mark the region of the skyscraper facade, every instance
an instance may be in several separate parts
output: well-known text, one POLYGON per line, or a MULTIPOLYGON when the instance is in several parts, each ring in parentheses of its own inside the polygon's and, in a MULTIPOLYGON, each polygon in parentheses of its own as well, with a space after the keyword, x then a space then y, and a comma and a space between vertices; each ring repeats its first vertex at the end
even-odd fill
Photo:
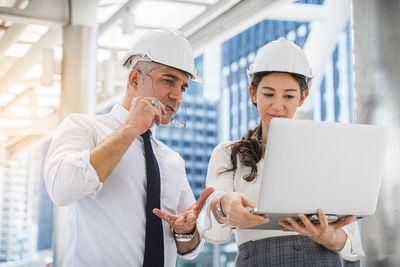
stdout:
POLYGON ((0 208, 1 212, 0 221, 0 262, 10 261, 22 259, 28 255, 36 251, 36 247, 32 245, 31 241, 37 232, 36 228, 32 221, 35 216, 34 205, 34 183, 29 178, 29 164, 28 155, 25 154, 17 160, 4 161, 1 167, 0 176, 0 208))
POLYGON ((197 199, 205 187, 205 180, 209 159, 214 148, 218 143, 218 109, 217 102, 207 100, 200 96, 196 96, 188 94, 184 96, 184 105, 182 105, 179 112, 176 116, 180 121, 185 121, 185 109, 186 111, 186 127, 181 129, 173 127, 172 125, 157 127, 155 135, 158 139, 170 147, 181 155, 185 161, 186 174, 194 194, 197 199))
POLYGON ((39 155, 35 158, 40 159, 41 163, 37 165, 41 167, 36 170, 36 172, 38 179, 37 191, 38 201, 38 212, 37 221, 38 225, 37 248, 38 251, 52 249, 53 218, 53 211, 54 207, 52 202, 47 192, 44 181, 44 176, 43 169, 44 163, 48 149, 50 144, 50 140, 49 140, 40 146, 34 151, 39 155))

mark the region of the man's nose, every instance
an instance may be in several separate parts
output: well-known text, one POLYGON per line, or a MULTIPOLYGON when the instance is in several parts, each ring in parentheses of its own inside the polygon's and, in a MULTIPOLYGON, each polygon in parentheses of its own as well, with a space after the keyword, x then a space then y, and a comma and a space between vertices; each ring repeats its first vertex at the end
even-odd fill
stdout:
POLYGON ((181 87, 175 87, 170 93, 170 98, 177 100, 175 101, 181 102, 183 97, 182 92, 182 91, 181 87))

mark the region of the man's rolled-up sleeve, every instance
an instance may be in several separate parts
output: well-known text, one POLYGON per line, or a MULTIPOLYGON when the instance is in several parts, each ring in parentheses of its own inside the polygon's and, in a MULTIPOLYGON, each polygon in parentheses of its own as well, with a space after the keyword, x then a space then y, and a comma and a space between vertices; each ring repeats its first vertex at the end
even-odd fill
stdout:
POLYGON ((88 196, 95 197, 101 189, 102 185, 96 172, 90 162, 90 150, 96 145, 93 136, 85 126, 84 116, 79 115, 69 115, 61 124, 56 131, 51 143, 46 159, 44 173, 45 184, 50 197, 57 206, 67 206, 80 199, 88 196))

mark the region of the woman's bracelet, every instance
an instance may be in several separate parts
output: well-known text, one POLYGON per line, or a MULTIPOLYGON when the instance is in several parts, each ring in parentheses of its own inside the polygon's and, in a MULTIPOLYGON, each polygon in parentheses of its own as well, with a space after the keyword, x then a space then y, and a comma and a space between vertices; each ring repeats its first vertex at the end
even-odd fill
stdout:
POLYGON ((222 220, 226 220, 227 218, 225 214, 223 213, 221 203, 222 196, 221 196, 218 201, 216 205, 216 213, 218 217, 222 220))

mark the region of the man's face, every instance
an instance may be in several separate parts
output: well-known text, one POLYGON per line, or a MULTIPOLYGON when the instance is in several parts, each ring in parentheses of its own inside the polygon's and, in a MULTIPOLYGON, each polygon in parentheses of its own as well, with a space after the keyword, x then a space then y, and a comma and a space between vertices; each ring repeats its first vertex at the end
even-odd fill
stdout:
POLYGON ((158 65, 160 66, 152 70, 148 73, 141 73, 142 77, 142 80, 139 85, 138 91, 139 95, 155 97, 159 100, 166 106, 167 116, 163 116, 162 122, 161 123, 165 125, 168 124, 177 112, 181 104, 182 100, 182 95, 186 90, 188 86, 188 75, 182 71, 163 65, 158 65))

